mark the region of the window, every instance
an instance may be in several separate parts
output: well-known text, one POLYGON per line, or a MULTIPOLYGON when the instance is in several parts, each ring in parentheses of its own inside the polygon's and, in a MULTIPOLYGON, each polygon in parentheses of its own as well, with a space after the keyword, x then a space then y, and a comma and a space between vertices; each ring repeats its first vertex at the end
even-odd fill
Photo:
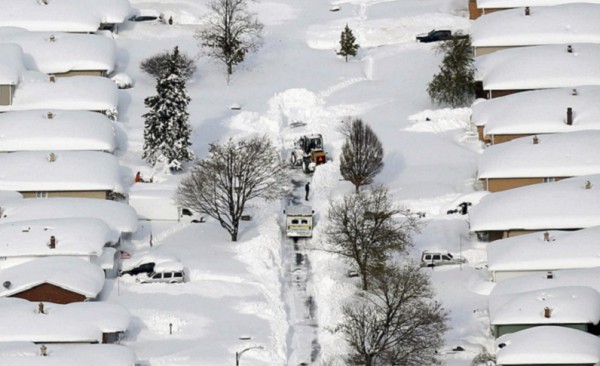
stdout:
POLYGON ((162 278, 162 274, 160 273, 155 273, 152 277, 152 279, 158 279, 162 278))
POLYGON ((183 273, 179 272, 175 272, 173 275, 173 277, 177 278, 181 278, 183 277, 183 273))
POLYGON ((48 196, 48 192, 46 191, 38 191, 40 192, 36 192, 36 198, 47 198, 48 196))
POLYGON ((441 256, 438 254, 437 254, 433 256, 433 260, 441 260, 441 256))
POLYGON ((431 260, 432 258, 433 257, 429 254, 428 254, 424 256, 424 259, 427 260, 431 260))
POLYGON ((182 211, 182 216, 192 216, 192 212, 188 209, 187 208, 183 208, 182 211))
POLYGON ((291 222, 292 224, 296 225, 300 222, 296 219, 293 219, 291 222))
POLYGON ((543 183, 555 182, 555 177, 545 177, 543 181, 545 182, 543 183))
POLYGON ((172 273, 168 272, 169 273, 164 273, 164 278, 172 278, 172 273))
POLYGON ((300 223, 304 224, 308 224, 308 220, 305 219, 300 221, 302 222, 300 223))
POLYGON ((447 255, 443 255, 442 258, 444 260, 450 260, 451 258, 447 255))

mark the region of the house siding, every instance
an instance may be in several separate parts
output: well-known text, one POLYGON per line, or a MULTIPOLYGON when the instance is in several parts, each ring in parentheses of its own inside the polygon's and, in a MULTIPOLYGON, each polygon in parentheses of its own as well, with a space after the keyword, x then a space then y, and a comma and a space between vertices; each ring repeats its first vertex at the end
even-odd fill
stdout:
POLYGON ((487 100, 488 99, 492 99, 509 95, 521 92, 529 91, 534 89, 509 89, 507 90, 485 90, 487 100))
POLYGON ((508 142, 518 138, 526 137, 535 135, 537 134, 495 134, 493 135, 486 135, 487 139, 487 141, 490 141, 492 145, 493 144, 498 144, 508 142))
POLYGON ((517 46, 484 46, 482 47, 474 47, 474 55, 475 57, 485 55, 492 53, 496 51, 502 50, 510 48, 519 47, 517 46))
POLYGON ((520 187, 539 183, 543 183, 543 178, 494 178, 490 179, 482 179, 483 185, 485 190, 492 192, 498 192, 520 187))
POLYGON ((12 103, 12 98, 14 91, 14 86, 10 85, 0 85, 0 105, 11 105, 12 103))
POLYGON ((474 20, 476 19, 482 15, 482 11, 478 8, 477 9, 477 4, 476 0, 469 0, 468 6, 469 14, 469 19, 474 20))
POLYGON ((54 285, 45 283, 10 296, 8 297, 14 297, 28 300, 34 302, 49 302, 61 304, 66 304, 76 302, 81 302, 86 300, 86 296, 75 292, 70 291, 54 285))
MULTIPOLYGON (((519 331, 542 325, 543 324, 508 324, 504 325, 494 325, 494 329, 495 337, 497 338, 506 334, 514 333, 519 331)), ((588 332, 588 324, 573 323, 563 324, 546 324, 545 322, 544 326, 549 325, 557 326, 561 326, 586 332, 588 332)))
MULTIPOLYGON (((47 193, 47 197, 69 197, 86 198, 107 199, 108 191, 59 191, 51 192, 51 191, 47 193)), ((36 198, 37 192, 20 191, 24 198, 36 198)))
POLYGON ((99 76, 103 77, 107 75, 106 70, 72 70, 67 72, 61 73, 56 73, 52 74, 57 77, 61 77, 82 76, 99 76))

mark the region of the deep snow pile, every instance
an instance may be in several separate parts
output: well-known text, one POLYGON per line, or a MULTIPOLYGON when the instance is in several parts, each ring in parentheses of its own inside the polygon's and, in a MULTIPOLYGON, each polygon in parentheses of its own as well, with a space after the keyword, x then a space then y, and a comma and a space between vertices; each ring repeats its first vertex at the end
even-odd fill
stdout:
MULTIPOLYGON (((286 160, 295 137, 309 133, 322 133, 330 161, 319 167, 312 177, 311 204, 316 213, 316 226, 312 243, 316 248, 322 243, 329 202, 354 189, 352 185, 340 180, 338 160, 343 139, 338 129, 342 120, 359 117, 374 128, 385 148, 385 166, 375 183, 387 185, 396 203, 426 214, 410 255, 415 261, 423 249, 442 247, 468 257, 468 265, 430 271, 440 300, 451 313, 451 329, 446 336, 448 345, 440 351, 447 365, 468 365, 483 345, 491 346, 485 309, 489 290, 487 275, 478 269, 485 258, 485 248, 470 239, 465 216, 445 214, 465 199, 480 199, 473 187, 477 157, 481 147, 469 123, 470 109, 438 110, 430 102, 425 89, 441 60, 433 45, 413 42, 416 35, 434 28, 469 29, 464 0, 394 1, 360 0, 341 2, 271 0, 249 4, 265 25, 264 45, 256 54, 248 55, 227 86, 221 65, 200 57, 196 74, 187 86, 192 101, 189 107, 194 152, 198 158, 206 157, 208 143, 260 134, 270 136, 286 160), (352 28, 361 46, 358 56, 347 61, 335 55, 340 33, 346 23, 352 28), (459 344, 467 351, 451 351, 459 344), (335 12, 328 11, 334 5, 341 9, 335 12)), ((248 211, 253 220, 243 223, 239 242, 233 243, 213 219, 204 224, 144 223, 128 249, 138 255, 148 254, 178 257, 184 265, 187 277, 184 285, 138 284, 129 275, 108 283, 102 296, 126 305, 135 317, 125 342, 147 365, 231 365, 237 352, 249 347, 263 346, 243 353, 243 365, 287 365, 294 350, 285 283, 281 242, 281 203, 252 201, 248 211)), ((132 77, 134 88, 120 91, 117 154, 131 182, 136 171, 174 187, 183 175, 166 175, 142 162, 144 98, 155 94, 153 79, 139 70, 139 61, 178 45, 180 50, 194 56, 199 52, 192 34, 207 10, 194 0, 131 1, 136 9, 154 9, 175 21, 171 27, 159 21, 124 24, 117 36, 118 56, 116 71, 132 77)), ((354 291, 354 279, 345 277, 349 266, 339 258, 319 250, 308 251, 311 270, 307 290, 313 295, 317 310, 318 340, 321 350, 314 365, 345 365, 346 346, 339 336, 330 331, 341 320, 339 308, 354 291)))

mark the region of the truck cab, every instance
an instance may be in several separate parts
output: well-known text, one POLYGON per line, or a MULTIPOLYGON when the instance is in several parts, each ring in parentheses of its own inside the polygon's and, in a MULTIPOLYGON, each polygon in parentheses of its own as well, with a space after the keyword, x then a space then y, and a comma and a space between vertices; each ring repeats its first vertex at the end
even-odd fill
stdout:
POLYGON ((461 264, 466 262, 465 258, 458 256, 456 256, 447 251, 443 250, 427 250, 422 252, 420 267, 432 267, 436 266, 445 265, 461 264))

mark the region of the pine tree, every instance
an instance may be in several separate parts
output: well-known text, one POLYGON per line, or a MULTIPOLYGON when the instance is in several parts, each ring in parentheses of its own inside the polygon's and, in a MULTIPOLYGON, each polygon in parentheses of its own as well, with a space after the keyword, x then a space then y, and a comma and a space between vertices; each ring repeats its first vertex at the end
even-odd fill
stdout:
POLYGON ((340 50, 337 54, 345 57, 345 61, 348 62, 348 56, 356 56, 359 45, 355 43, 356 39, 353 34, 352 31, 346 23, 345 30, 341 33, 340 44, 340 50))
POLYGON ((454 36, 452 40, 446 41, 441 43, 438 50, 445 53, 439 73, 435 75, 433 79, 428 86, 427 90, 432 101, 441 104, 448 104, 454 107, 465 105, 471 102, 475 94, 475 87, 472 45, 471 40, 469 35, 459 35, 454 36))
POLYGON ((190 148, 191 144, 190 138, 191 130, 188 121, 187 107, 190 101, 186 88, 183 72, 185 63, 181 56, 176 46, 165 65, 166 70, 158 77, 156 87, 157 95, 146 98, 144 103, 151 110, 143 116, 145 120, 143 158, 149 163, 153 165, 160 161, 165 162, 170 170, 177 171, 182 169, 182 162, 194 160, 194 154, 190 148))

